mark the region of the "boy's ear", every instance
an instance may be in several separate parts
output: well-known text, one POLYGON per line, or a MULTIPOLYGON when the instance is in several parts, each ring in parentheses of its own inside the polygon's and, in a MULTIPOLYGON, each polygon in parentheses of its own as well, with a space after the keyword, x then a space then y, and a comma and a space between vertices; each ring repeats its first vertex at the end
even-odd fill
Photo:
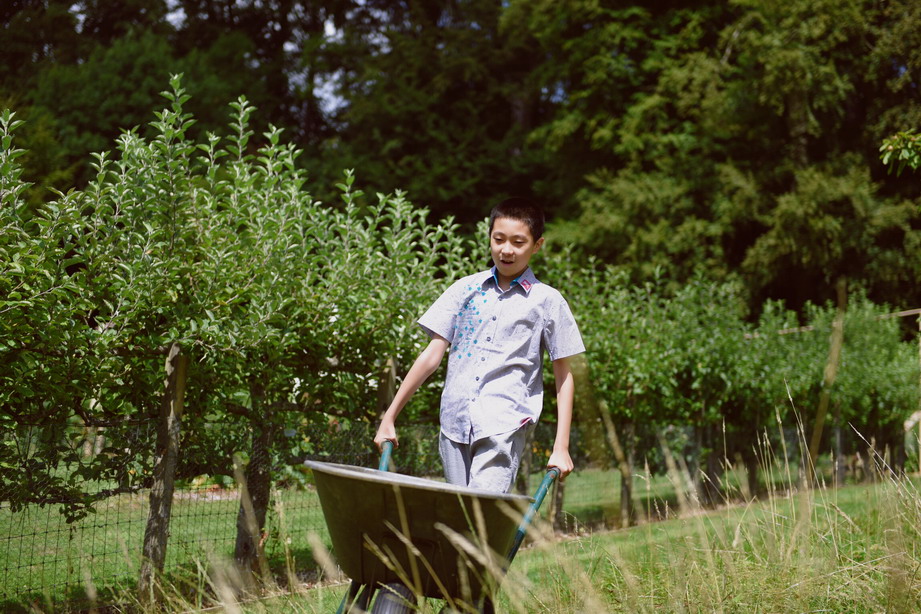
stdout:
POLYGON ((535 246, 534 250, 535 252, 539 251, 542 246, 544 243, 544 238, 543 236, 535 242, 535 246))

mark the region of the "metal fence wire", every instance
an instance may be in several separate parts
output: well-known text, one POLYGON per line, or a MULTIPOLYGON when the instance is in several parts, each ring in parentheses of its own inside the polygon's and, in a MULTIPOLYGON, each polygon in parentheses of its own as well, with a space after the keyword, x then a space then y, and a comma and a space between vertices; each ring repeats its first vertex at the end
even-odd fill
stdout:
MULTIPOLYGON (((149 489, 107 496, 96 503, 94 513, 68 524, 59 504, 28 505, 14 513, 2 491, 0 506, 0 610, 14 610, 35 602, 47 606, 62 603, 73 609, 92 600, 103 603, 135 585, 140 572, 142 547, 149 508, 149 489)), ((318 578, 320 570, 307 539, 313 533, 330 546, 321 507, 303 460, 316 460, 376 468, 378 459, 372 444, 373 424, 339 425, 309 437, 314 444, 308 453, 283 453, 275 456, 272 488, 264 538, 265 552, 270 568, 281 579, 293 575, 302 582, 318 578)), ((233 478, 232 461, 228 458, 224 467, 203 472, 207 467, 194 463, 194 448, 190 453, 191 461, 183 463, 173 500, 165 567, 166 577, 193 577, 215 561, 233 558, 241 493, 233 478)), ((398 472, 440 479, 441 465, 437 450, 438 426, 432 425, 400 427, 400 445, 394 459, 398 472)), ((604 516, 596 493, 569 488, 566 500, 590 509, 590 515, 604 516)), ((552 444, 552 425, 539 425, 530 451, 543 459, 552 444)), ((209 436, 239 438, 240 424, 211 424, 209 436)), ((82 484, 85 493, 105 492, 112 484, 82 484)), ((153 423, 136 435, 154 441, 153 423)), ((294 440, 303 435, 289 430, 282 437, 294 440)))

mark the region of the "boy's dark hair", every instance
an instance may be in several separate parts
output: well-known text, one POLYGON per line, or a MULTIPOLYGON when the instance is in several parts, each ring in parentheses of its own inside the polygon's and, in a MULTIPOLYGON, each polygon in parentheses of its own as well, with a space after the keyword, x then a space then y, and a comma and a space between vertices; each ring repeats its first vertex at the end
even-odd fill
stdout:
POLYGON ((494 207, 489 217, 489 233, 493 231, 494 221, 498 218, 508 218, 520 221, 527 225, 534 241, 540 239, 544 233, 545 219, 543 209, 536 203, 528 198, 518 197, 513 197, 504 200, 494 207))

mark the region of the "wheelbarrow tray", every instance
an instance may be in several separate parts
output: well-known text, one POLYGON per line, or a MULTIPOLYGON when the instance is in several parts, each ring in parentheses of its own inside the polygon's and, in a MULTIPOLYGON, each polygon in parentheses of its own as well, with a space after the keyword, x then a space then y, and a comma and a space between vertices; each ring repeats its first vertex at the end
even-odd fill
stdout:
POLYGON ((476 599, 495 588, 499 579, 487 570, 487 560, 500 568, 513 543, 520 523, 532 498, 526 496, 477 490, 427 479, 353 466, 307 460, 306 465, 311 468, 337 562, 353 581, 370 586, 409 581, 418 594, 433 598, 476 599), (448 537, 453 533, 463 536, 465 540, 448 537), (474 553, 465 552, 473 543, 474 553))

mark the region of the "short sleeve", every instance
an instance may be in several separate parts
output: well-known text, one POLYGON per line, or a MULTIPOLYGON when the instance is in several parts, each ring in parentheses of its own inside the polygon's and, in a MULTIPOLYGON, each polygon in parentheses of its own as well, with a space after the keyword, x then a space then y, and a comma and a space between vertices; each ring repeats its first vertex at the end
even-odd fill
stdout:
POLYGON ((455 327, 455 319, 460 308, 458 304, 459 289, 461 282, 456 282, 446 289, 442 294, 417 321, 421 328, 431 337, 436 334, 446 339, 449 343, 453 343, 455 327))
POLYGON ((556 299, 547 311, 543 337, 543 341, 550 355, 551 360, 556 360, 585 352, 585 347, 575 319, 567 302, 561 296, 556 299))

